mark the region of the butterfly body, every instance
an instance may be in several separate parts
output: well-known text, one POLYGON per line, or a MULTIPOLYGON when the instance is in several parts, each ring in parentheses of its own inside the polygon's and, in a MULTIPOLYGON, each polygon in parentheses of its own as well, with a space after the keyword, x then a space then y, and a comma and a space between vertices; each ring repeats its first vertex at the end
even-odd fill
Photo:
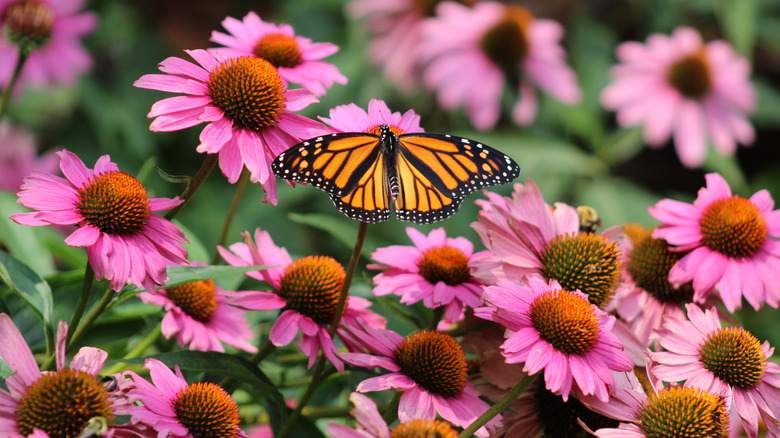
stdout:
POLYGON ((380 222, 389 219, 391 203, 398 219, 418 223, 429 223, 445 219, 458 210, 464 196, 482 187, 507 183, 519 175, 519 167, 512 159, 492 148, 470 139, 445 134, 421 133, 395 134, 389 126, 381 125, 376 129, 377 133, 339 133, 310 139, 292 147, 277 157, 272 164, 273 172, 285 180, 311 184, 329 194, 336 207, 349 217, 366 222, 380 222))

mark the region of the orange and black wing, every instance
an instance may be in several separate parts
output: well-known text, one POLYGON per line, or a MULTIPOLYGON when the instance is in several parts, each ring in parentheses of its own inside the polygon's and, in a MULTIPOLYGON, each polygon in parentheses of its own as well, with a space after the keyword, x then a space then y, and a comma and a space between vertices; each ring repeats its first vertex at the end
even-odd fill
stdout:
POLYGON ((286 180, 311 184, 329 194, 336 207, 348 217, 366 222, 380 222, 388 219, 390 204, 387 181, 386 158, 382 152, 380 137, 372 134, 354 133, 338 133, 309 140, 292 147, 277 157, 272 164, 272 169, 275 174, 286 180))
POLYGON ((419 223, 429 223, 445 219, 456 212, 465 196, 483 187, 511 182, 519 175, 519 166, 508 156, 490 147, 473 140, 452 135, 428 133, 398 135, 398 149, 395 166, 399 185, 399 195, 395 201, 396 214, 399 219, 419 223))

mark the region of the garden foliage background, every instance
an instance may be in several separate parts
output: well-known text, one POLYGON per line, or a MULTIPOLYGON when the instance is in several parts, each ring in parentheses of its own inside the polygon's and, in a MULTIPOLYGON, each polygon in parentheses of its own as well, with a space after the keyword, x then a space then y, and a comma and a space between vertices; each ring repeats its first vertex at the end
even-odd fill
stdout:
MULTIPOLYGON (((151 133, 146 115, 154 102, 171 95, 133 87, 133 82, 144 74, 157 73, 157 63, 170 56, 187 58, 182 49, 214 47, 208 38, 226 16, 240 18, 253 9, 266 21, 291 24, 298 35, 339 45, 340 51, 326 60, 336 65, 349 80, 348 85, 334 85, 320 100, 300 113, 308 117, 325 116, 332 107, 353 102, 364 108, 372 97, 385 100, 392 111, 415 110, 425 131, 451 133, 483 141, 514 158, 522 168, 518 183, 533 178, 547 201, 592 206, 598 211, 605 227, 630 222, 656 226, 646 209, 664 197, 692 202, 708 171, 720 171, 737 194, 748 197, 759 189, 768 189, 776 199, 780 196, 780 12, 780 0, 530 1, 522 3, 539 17, 555 19, 565 26, 564 46, 583 92, 581 104, 569 107, 541 94, 540 112, 534 124, 524 129, 503 118, 493 130, 482 132, 473 129, 463 111, 442 111, 430 92, 399 93, 367 59, 369 35, 363 22, 346 19, 344 0, 215 1, 203 0, 139 0, 135 1, 92 1, 87 8, 99 14, 99 28, 84 41, 95 61, 95 68, 73 87, 39 90, 28 89, 11 101, 8 118, 35 133, 41 151, 69 148, 90 167, 100 155, 109 154, 122 170, 138 177, 153 197, 175 197, 185 188, 179 176, 193 176, 205 156, 196 152, 200 127, 167 133, 151 133), (616 63, 613 51, 620 41, 643 41, 651 32, 668 34, 683 24, 699 29, 705 40, 724 38, 754 65, 751 81, 757 94, 757 108, 750 118, 756 130, 756 141, 751 147, 739 147, 735 158, 723 158, 711 152, 702 168, 689 169, 682 166, 670 143, 660 149, 647 149, 639 130, 617 127, 613 113, 602 109, 598 95, 609 81, 608 68, 616 63)), ((259 227, 269 232, 277 245, 286 247, 294 258, 314 254, 329 255, 346 265, 358 225, 335 210, 327 196, 315 188, 279 184, 279 206, 260 203, 264 193, 258 185, 250 184, 227 236, 227 244, 243 240, 238 233, 259 227)), ((1 193, 0 198, 0 238, 13 255, 43 276, 58 292, 52 320, 70 319, 80 290, 87 255, 82 249, 67 247, 52 227, 27 227, 11 222, 7 217, 22 210, 14 193, 1 193), (47 254, 52 250, 59 258, 56 266, 47 254)), ((176 223, 188 232, 190 260, 210 260, 235 189, 217 169, 177 217, 176 223)), ((157 328, 162 309, 134 298, 103 317, 81 342, 108 350, 111 358, 122 357, 128 348, 157 328)), ((369 297, 372 273, 364 268, 372 250, 392 244, 409 244, 403 230, 410 225, 393 219, 370 227, 352 293, 369 297)), ((17 296, 1 292, 0 310, 10 314, 33 348, 43 352, 44 341, 38 318, 17 296)), ((780 312, 767 307, 757 312, 748 307, 736 314, 756 337, 780 346, 780 312)), ((443 223, 416 227, 424 232, 443 226, 450 237, 463 236, 481 246, 471 226, 478 210, 473 201, 484 197, 481 192, 468 196, 458 214, 443 223)), ((305 374, 303 355, 292 346, 276 353, 276 362, 263 370, 270 375, 287 374, 290 385, 305 374)), ((356 382, 344 382, 345 376, 333 375, 311 404, 318 405, 337 396, 345 402, 344 387, 354 388, 356 382)), ((219 280, 226 290, 251 289, 252 281, 239 276, 219 280)), ((390 328, 409 326, 393 312, 391 300, 383 300, 389 307, 390 328)), ((178 349, 174 340, 159 339, 153 349, 164 351, 178 349)), ((249 318, 269 324, 269 314, 255 314, 249 318)), ((511 184, 489 189, 508 196, 511 184)))

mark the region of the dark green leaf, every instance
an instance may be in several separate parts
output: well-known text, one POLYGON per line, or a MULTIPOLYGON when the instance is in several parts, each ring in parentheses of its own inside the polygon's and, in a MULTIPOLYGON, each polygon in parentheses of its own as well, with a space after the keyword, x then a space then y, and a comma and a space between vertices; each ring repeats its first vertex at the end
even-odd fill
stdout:
POLYGON ((34 310, 41 320, 46 328, 53 329, 52 316, 53 306, 51 290, 47 282, 27 266, 3 251, 0 251, 0 278, 18 294, 34 310))
POLYGON ((8 192, 0 192, 0 228, 0 239, 14 256, 40 275, 45 276, 55 271, 52 258, 39 238, 36 232, 39 227, 33 227, 18 224, 7 218, 13 214, 27 210, 17 204, 17 198, 15 194, 8 192))

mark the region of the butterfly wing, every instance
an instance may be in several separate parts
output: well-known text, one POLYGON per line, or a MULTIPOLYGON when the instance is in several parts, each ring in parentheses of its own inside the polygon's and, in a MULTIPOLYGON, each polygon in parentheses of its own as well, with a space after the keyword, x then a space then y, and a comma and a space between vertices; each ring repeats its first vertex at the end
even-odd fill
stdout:
POLYGON ((286 180, 311 184, 329 194, 336 207, 348 217, 366 222, 380 222, 388 219, 390 202, 387 183, 387 164, 379 136, 360 133, 340 133, 319 137, 295 145, 277 157, 271 165, 275 174, 286 180))
POLYGON ((465 196, 483 187, 510 182, 519 175, 519 166, 508 156, 490 147, 473 140, 452 135, 429 133, 417 133, 398 135, 398 150, 395 164, 399 183, 399 194, 395 202, 396 213, 399 219, 420 223, 428 223, 444 219, 456 212, 465 196))

